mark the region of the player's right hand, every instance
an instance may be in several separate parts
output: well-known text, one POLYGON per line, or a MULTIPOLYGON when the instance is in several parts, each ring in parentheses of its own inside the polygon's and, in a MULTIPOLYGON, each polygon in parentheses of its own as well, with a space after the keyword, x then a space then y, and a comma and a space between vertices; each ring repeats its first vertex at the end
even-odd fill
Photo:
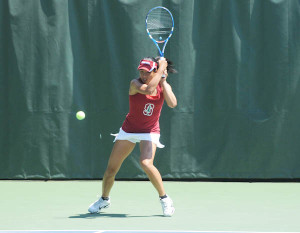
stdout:
POLYGON ((165 58, 163 57, 162 56, 158 62, 159 62, 159 69, 165 70, 167 68, 168 64, 165 58))

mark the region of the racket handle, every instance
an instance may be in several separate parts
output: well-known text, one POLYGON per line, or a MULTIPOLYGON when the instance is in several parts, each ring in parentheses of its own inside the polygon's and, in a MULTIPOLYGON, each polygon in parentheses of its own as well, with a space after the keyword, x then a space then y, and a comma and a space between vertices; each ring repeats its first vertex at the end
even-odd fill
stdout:
MULTIPOLYGON (((162 78, 165 78, 166 77, 164 73, 162 76, 162 78)), ((160 59, 164 58, 163 54, 162 56, 161 54, 160 59)))

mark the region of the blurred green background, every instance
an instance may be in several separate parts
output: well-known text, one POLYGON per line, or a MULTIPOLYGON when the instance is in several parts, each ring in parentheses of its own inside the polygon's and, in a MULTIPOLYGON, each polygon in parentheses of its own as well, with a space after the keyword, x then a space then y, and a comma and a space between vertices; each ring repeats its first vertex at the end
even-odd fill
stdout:
MULTIPOLYGON (((138 77, 137 66, 141 57, 158 55, 156 47, 146 34, 144 21, 149 8, 160 5, 170 8, 175 20, 175 30, 166 48, 165 56, 174 62, 179 73, 168 78, 178 99, 178 105, 176 109, 163 108, 161 119, 161 142, 167 146, 157 151, 155 163, 164 179, 295 179, 300 178, 300 133, 299 128, 300 106, 298 102, 300 95, 299 79, 300 75, 300 2, 293 0, 152 0, 65 0, 5 0, 0 2, 0 179, 101 179, 113 144, 113 137, 109 135, 118 131, 128 111, 128 92, 130 80, 138 77), (86 119, 79 122, 74 115, 80 110, 85 111, 86 119)), ((118 174, 116 179, 143 179, 147 177, 139 166, 139 151, 138 146, 126 161, 118 174)))

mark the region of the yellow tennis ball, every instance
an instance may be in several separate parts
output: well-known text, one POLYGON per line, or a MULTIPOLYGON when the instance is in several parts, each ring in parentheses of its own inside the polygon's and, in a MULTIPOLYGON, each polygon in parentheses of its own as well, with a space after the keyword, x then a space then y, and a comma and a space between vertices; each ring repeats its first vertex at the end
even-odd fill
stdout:
POLYGON ((76 114, 76 118, 79 120, 83 120, 85 117, 85 113, 82 111, 78 111, 76 114))

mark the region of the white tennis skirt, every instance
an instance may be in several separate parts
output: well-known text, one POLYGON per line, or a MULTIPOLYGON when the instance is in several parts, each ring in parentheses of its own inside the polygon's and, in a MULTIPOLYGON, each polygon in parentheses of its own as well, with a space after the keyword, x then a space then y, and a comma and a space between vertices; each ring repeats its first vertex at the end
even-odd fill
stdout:
POLYGON ((160 138, 160 134, 154 133, 128 133, 122 130, 122 128, 120 128, 120 130, 118 134, 112 134, 110 135, 115 136, 114 142, 118 140, 127 140, 133 143, 138 143, 142 140, 151 141, 156 144, 157 147, 160 148, 164 148, 165 146, 161 144, 159 140, 160 138))

